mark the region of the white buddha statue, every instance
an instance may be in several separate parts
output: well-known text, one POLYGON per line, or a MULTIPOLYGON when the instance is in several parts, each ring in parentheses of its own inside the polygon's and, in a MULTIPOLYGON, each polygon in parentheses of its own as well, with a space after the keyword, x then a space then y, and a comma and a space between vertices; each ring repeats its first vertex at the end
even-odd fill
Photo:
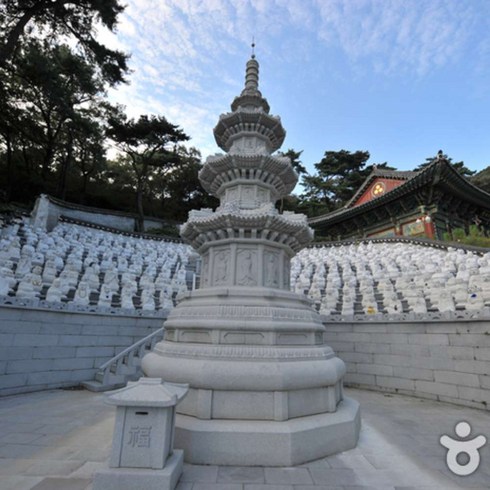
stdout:
POLYGON ((63 297, 64 299, 64 294, 62 290, 61 283, 61 279, 59 278, 55 278, 47 291, 46 296, 46 301, 51 302, 62 302, 63 297))
POLYGON ((89 305, 90 301, 90 287, 88 283, 84 281, 80 281, 80 283, 79 283, 73 299, 74 303, 82 305, 89 305))

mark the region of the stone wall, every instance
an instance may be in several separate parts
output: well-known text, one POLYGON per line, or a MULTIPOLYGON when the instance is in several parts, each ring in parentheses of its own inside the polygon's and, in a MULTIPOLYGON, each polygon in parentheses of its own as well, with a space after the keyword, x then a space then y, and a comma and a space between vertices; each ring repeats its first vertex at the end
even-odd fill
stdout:
POLYGON ((163 317, 124 316, 111 313, 98 313, 37 309, 15 306, 0 306, 0 395, 4 395, 77 385, 82 381, 93 379, 99 366, 130 345, 161 327, 163 323, 163 317))
MULTIPOLYGON (((61 216, 76 220, 95 224, 101 226, 129 232, 133 232, 136 228, 137 214, 129 213, 90 207, 67 202, 42 194, 37 199, 32 215, 32 225, 50 231, 56 226, 61 216)), ((162 219, 151 217, 145 217, 144 224, 144 229, 147 230, 154 228, 162 228, 166 222, 162 219)))
POLYGON ((481 315, 477 320, 468 314, 445 319, 440 315, 436 318, 417 319, 391 320, 374 319, 370 321, 355 321, 333 322, 330 317, 324 317, 326 329, 325 340, 346 363, 348 371, 344 380, 346 386, 399 393, 490 410, 490 315, 481 315))
MULTIPOLYGON (((426 315, 425 319, 407 315, 402 318, 361 317, 356 319, 323 317, 326 328, 325 340, 347 364, 346 385, 440 400, 478 408, 490 409, 490 315, 484 313, 478 318, 466 311, 457 318, 453 315, 426 315)), ((117 314, 114 309, 106 312, 76 311, 67 310, 61 311, 12 304, 0 306, 0 396, 32 391, 78 385, 81 381, 93 379, 98 367, 128 346, 162 326, 164 316, 132 316, 117 314)))

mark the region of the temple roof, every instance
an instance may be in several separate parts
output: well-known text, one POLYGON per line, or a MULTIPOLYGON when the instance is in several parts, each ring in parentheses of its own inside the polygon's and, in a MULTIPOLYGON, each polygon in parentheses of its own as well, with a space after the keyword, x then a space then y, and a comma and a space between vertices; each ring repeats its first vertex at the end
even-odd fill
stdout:
POLYGON ((382 168, 376 168, 376 166, 373 170, 361 185, 352 198, 348 201, 344 207, 350 207, 354 206, 356 202, 369 187, 373 181, 379 178, 399 180, 408 180, 412 178, 420 172, 414 171, 406 171, 390 170, 382 168))
MULTIPOLYGON (((309 219, 310 225, 331 225, 384 206, 405 196, 412 194, 426 186, 436 186, 445 192, 471 203, 490 212, 490 194, 475 186, 466 179, 445 159, 436 159, 432 163, 422 170, 417 172, 396 172, 396 177, 394 172, 381 169, 381 173, 372 177, 388 176, 388 171, 394 178, 400 178, 399 174, 413 174, 407 175, 406 182, 377 198, 356 206, 352 206, 352 199, 343 207, 330 213, 309 219)), ((365 189, 366 182, 360 187, 365 189)))

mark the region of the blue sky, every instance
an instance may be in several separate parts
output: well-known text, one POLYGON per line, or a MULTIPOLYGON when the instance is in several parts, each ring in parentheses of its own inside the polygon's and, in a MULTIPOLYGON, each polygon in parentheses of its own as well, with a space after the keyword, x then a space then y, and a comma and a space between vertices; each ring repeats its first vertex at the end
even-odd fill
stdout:
POLYGON ((100 36, 108 43, 132 53, 130 84, 110 93, 112 99, 126 105, 128 114, 133 117, 143 113, 163 114, 172 123, 180 125, 191 138, 190 145, 199 148, 204 157, 221 151, 215 144, 212 132, 220 114, 229 111, 232 100, 243 89, 245 64, 249 57, 251 38, 255 37, 257 58, 260 64, 260 89, 269 102, 272 114, 281 116, 287 135, 282 149, 303 150, 302 161, 310 172, 326 150, 368 150, 371 155, 369 163, 387 163, 401 170, 411 170, 441 149, 456 161, 463 160, 470 169, 479 170, 490 166, 490 0, 127 0, 127 8, 119 24, 117 37, 103 31, 100 36))

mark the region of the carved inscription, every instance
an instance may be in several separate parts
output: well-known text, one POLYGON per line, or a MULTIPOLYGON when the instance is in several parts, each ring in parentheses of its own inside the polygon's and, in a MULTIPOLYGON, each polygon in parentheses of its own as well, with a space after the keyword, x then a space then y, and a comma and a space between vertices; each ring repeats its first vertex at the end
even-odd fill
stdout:
POLYGON ((127 444, 133 448, 137 447, 140 448, 151 448, 151 434, 152 426, 148 426, 144 427, 140 426, 134 426, 129 428, 129 439, 127 444))

